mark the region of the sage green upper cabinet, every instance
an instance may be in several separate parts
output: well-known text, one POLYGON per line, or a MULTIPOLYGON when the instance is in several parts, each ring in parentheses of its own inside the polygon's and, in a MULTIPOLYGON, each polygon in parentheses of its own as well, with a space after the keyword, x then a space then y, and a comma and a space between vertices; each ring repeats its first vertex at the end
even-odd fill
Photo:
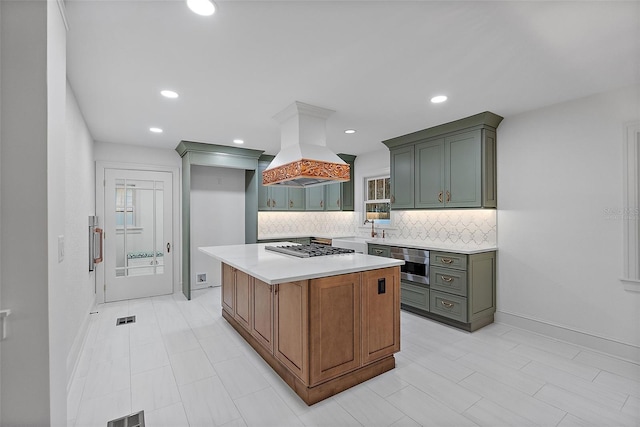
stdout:
POLYGON ((259 160, 258 166, 259 180, 260 184, 258 190, 258 211, 276 211, 299 210, 304 210, 304 200, 305 194, 304 189, 292 188, 277 186, 262 186, 262 173, 268 166, 274 156, 262 155, 259 160))
POLYGON ((391 184, 391 209, 471 208, 493 208, 497 207, 496 190, 496 129, 503 118, 489 112, 485 112, 480 114, 382 142, 390 148, 391 184))
POLYGON ((325 210, 325 185, 320 185, 306 188, 306 211, 321 211, 325 210))
POLYGON ((288 204, 289 202, 288 209, 291 210, 305 210, 305 188, 298 188, 288 187, 288 204))
POLYGON ((350 181, 346 182, 340 184, 340 197, 339 210, 346 211, 354 211, 355 207, 354 190, 355 166, 355 162, 356 156, 347 154, 340 153, 338 156, 350 165, 350 181))
POLYGON ((445 141, 443 137, 426 142, 416 144, 415 149, 416 154, 415 159, 416 164, 415 168, 416 180, 418 184, 415 189, 415 208, 438 208, 444 206, 445 169, 444 156, 445 158, 445 141))
POLYGON ((415 181, 414 162, 414 145, 409 145, 391 149, 390 154, 390 180, 391 192, 390 199, 392 209, 405 209, 414 208, 414 185, 415 181))
POLYGON ((445 183, 444 206, 453 208, 458 207, 482 207, 482 201, 481 193, 482 187, 482 178, 481 163, 482 156, 481 131, 467 132, 445 138, 445 151, 444 162, 445 170, 445 183))
POLYGON ((326 185, 326 211, 341 211, 341 195, 342 183, 336 183, 332 184, 326 185))
POLYGON ((354 164, 356 156, 341 153, 337 155, 350 165, 350 180, 346 182, 330 184, 306 188, 306 202, 305 206, 307 211, 353 211, 355 206, 354 199, 354 164))

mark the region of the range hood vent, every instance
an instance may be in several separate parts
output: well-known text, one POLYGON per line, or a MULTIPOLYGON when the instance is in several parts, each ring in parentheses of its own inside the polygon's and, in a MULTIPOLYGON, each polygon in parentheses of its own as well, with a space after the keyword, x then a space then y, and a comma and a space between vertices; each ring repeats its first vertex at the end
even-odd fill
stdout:
POLYGON ((274 185, 293 187, 308 187, 350 181, 350 166, 326 147, 326 120, 334 111, 296 101, 274 117, 281 125, 281 150, 263 172, 263 186, 274 185))

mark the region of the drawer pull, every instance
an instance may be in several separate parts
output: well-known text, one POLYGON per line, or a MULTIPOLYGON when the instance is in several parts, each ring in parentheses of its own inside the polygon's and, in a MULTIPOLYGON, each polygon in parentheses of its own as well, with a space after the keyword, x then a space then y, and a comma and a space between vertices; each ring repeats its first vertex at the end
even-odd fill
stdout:
POLYGON ((441 303, 444 307, 448 308, 452 308, 454 305, 454 303, 449 302, 442 300, 441 299, 441 303))
POLYGON ((442 275, 441 277, 443 281, 448 283, 452 282, 454 278, 450 276, 444 276, 442 275))
POLYGON ((377 249, 376 249, 373 251, 377 254, 382 254, 383 252, 383 250, 377 249))
POLYGON ((453 263, 454 260, 450 258, 441 258, 441 262, 444 264, 449 264, 453 263))

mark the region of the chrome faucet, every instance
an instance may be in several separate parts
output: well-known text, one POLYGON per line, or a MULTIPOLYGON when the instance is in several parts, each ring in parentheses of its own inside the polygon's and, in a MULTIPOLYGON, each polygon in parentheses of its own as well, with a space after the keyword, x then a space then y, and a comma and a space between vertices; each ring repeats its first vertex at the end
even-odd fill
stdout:
POLYGON ((378 234, 379 233, 375 232, 374 226, 374 222, 373 218, 372 220, 365 219, 364 224, 371 223, 371 237, 373 238, 377 236, 378 234))

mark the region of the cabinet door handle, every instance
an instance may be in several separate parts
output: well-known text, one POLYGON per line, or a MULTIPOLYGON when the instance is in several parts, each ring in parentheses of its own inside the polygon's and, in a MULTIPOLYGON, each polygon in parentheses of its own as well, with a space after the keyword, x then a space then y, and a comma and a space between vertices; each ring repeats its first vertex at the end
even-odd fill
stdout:
POLYGON ((449 191, 446 191, 446 202, 450 202, 451 198, 451 195, 449 191))
POLYGON ((441 204, 443 201, 443 193, 441 190, 438 195, 438 200, 441 204))
POLYGON ((441 303, 444 307, 448 308, 452 308, 454 305, 454 303, 449 302, 442 300, 441 299, 441 303))
POLYGON ((271 207, 275 207, 276 205, 276 201, 274 200, 276 199, 272 200, 272 204, 271 207))
POLYGON ((452 282, 454 278, 450 276, 446 276, 442 275, 441 277, 443 281, 448 283, 452 282))
POLYGON ((270 197, 267 201, 267 207, 271 207, 271 200, 270 197))
POLYGON ((441 262, 444 264, 449 264, 453 263, 453 259, 447 258, 441 258, 441 262))
POLYGON ((391 204, 394 204, 395 202, 395 196, 393 195, 391 195, 390 200, 391 204))
POLYGON ((290 200, 289 203, 289 207, 292 208, 293 208, 294 204, 292 200, 290 200))
POLYGON ((320 208, 324 207, 323 206, 323 201, 320 201, 320 208))
POLYGON ((337 199, 337 206, 340 207, 340 199, 337 199))

